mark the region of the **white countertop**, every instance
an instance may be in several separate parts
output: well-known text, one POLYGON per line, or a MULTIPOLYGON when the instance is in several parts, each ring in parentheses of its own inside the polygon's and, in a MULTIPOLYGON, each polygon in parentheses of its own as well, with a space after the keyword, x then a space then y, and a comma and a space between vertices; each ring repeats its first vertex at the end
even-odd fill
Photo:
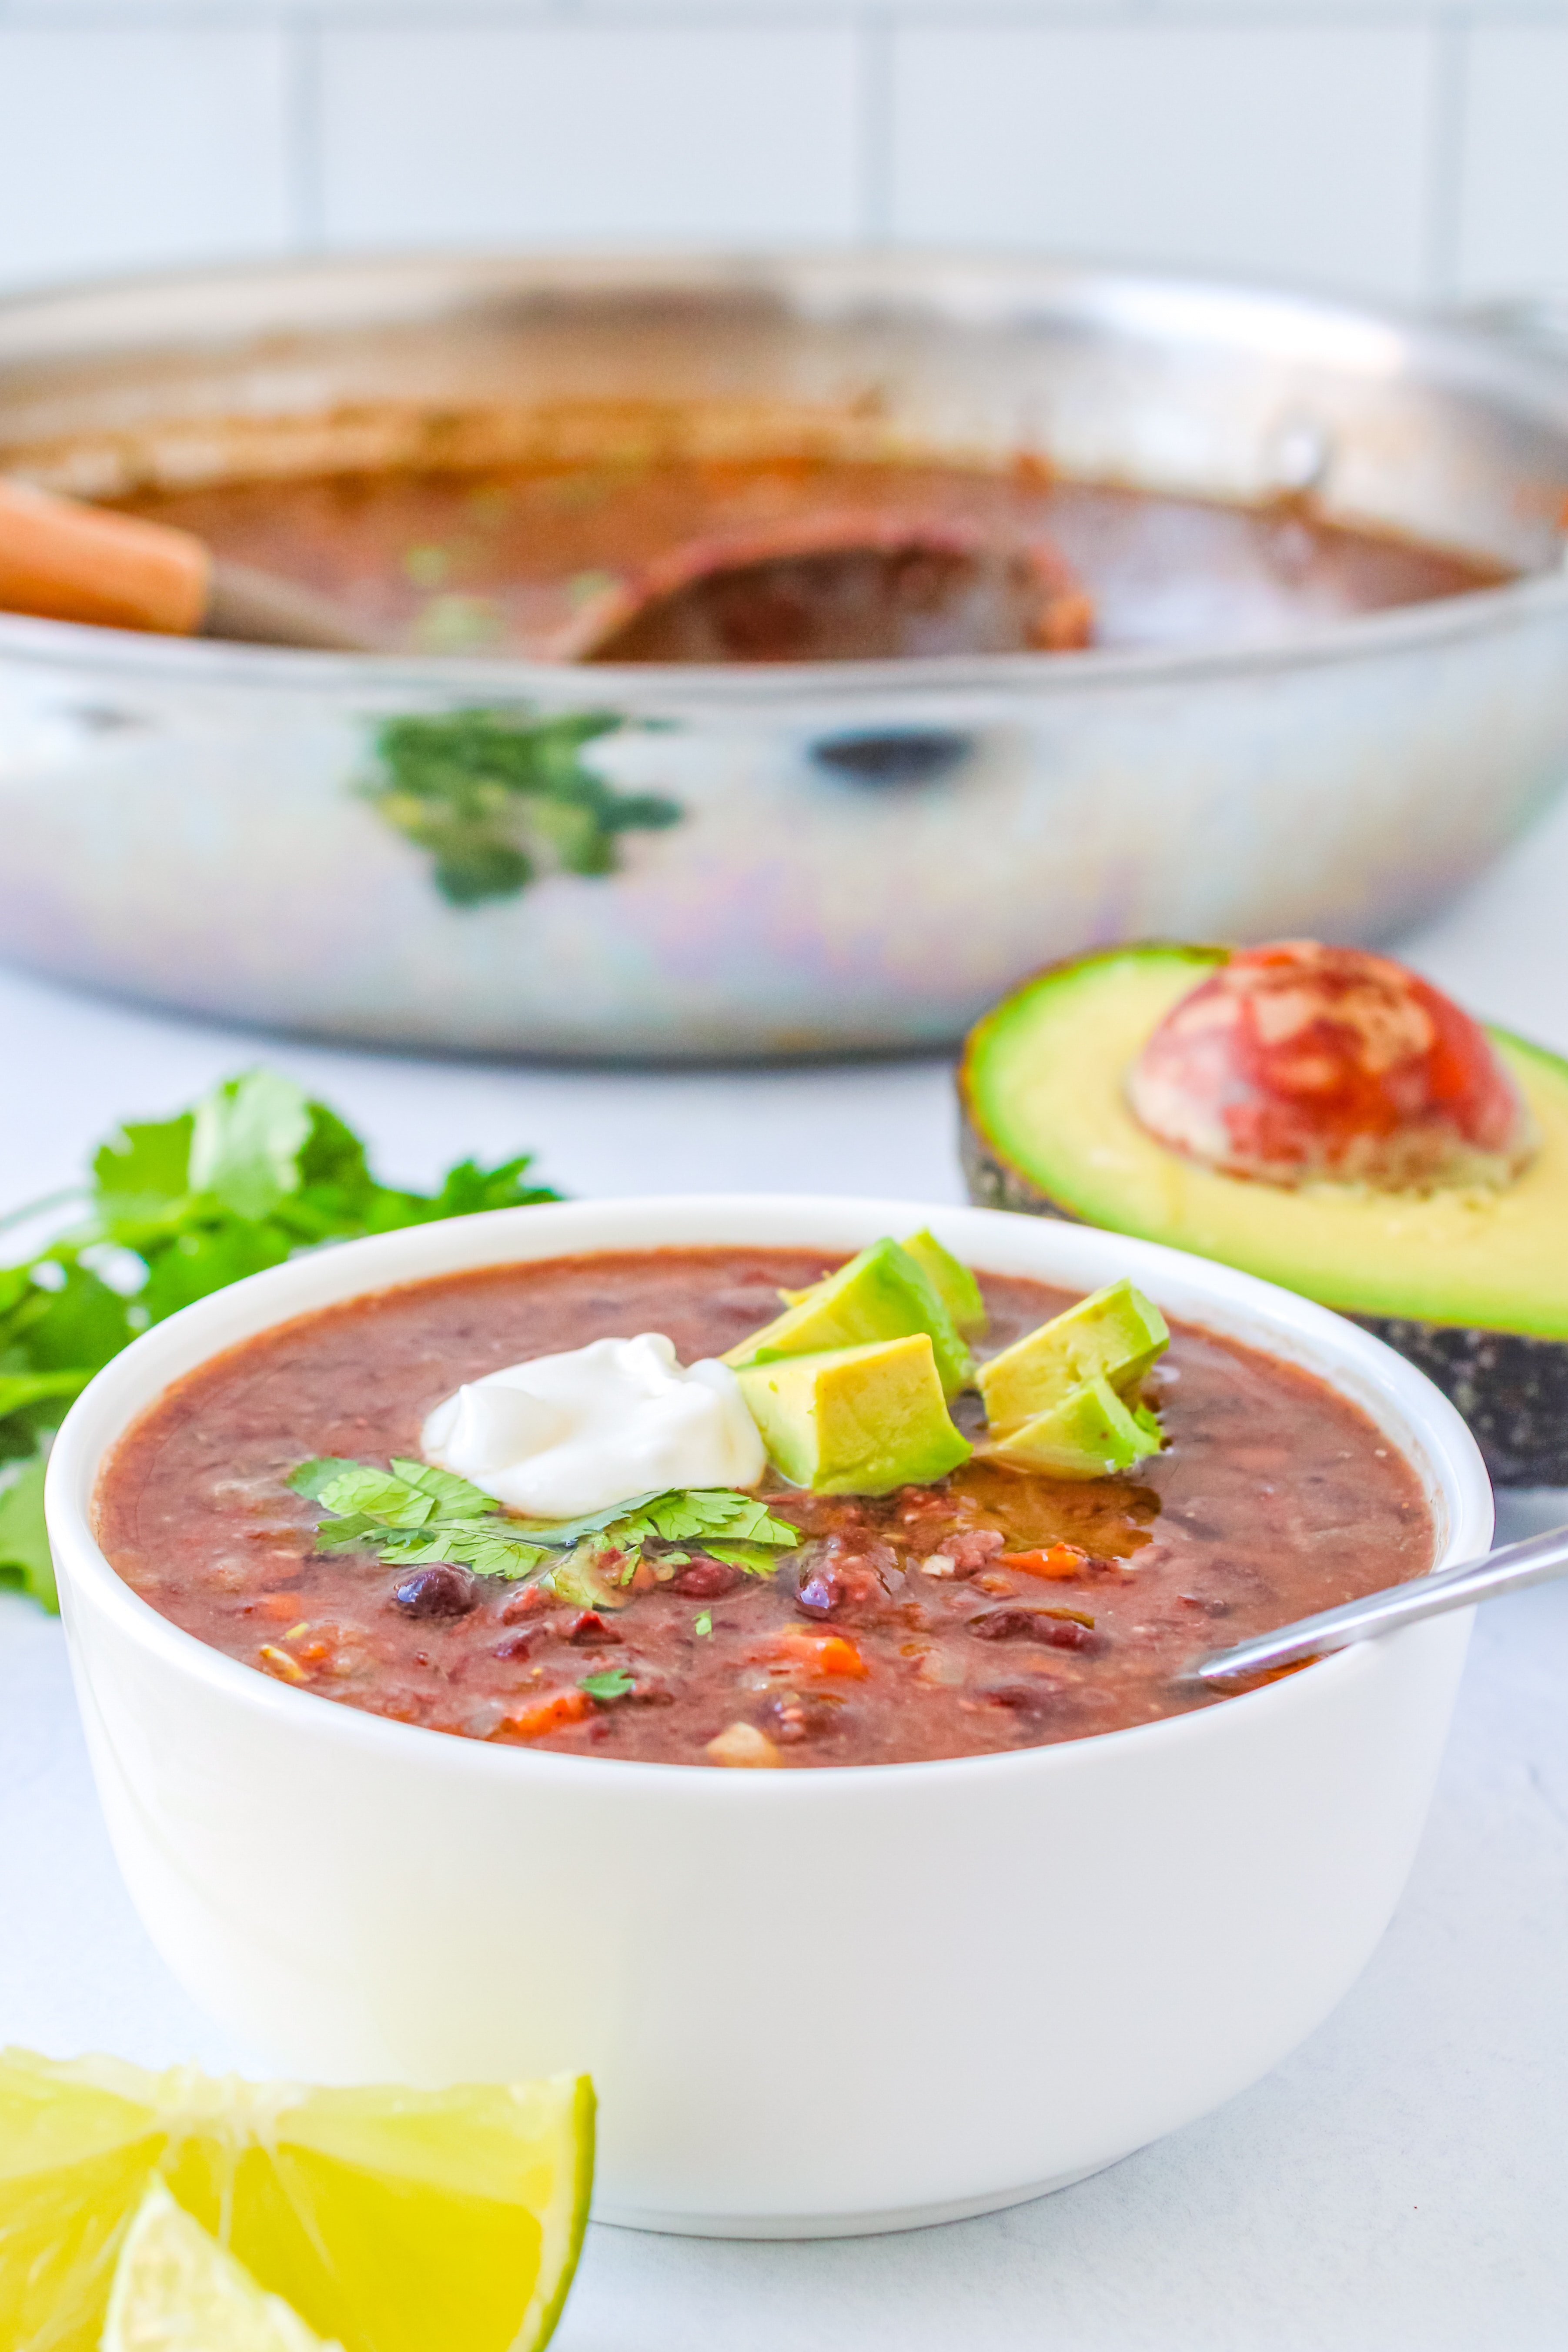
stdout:
MULTIPOLYGON (((896 2237, 812 2244, 720 2243, 593 2230, 557 2345, 574 2352, 1561 2352, 1568 2321, 1568 1583, 1482 1612, 1438 1796, 1409 1888, 1373 1963, 1336 2013, 1284 2067, 1229 2106, 1077 2188, 999 2216, 896 2237)), ((6 1116, 0 1123, 0 1206, 40 1194, 76 1175, 85 1151, 120 1115, 163 1115, 216 1079, 264 1058, 303 1077, 366 1131, 384 1175, 422 1182, 454 1158, 537 1148, 542 1174, 573 1192, 811 1189, 960 1200, 949 1070, 927 1061, 800 1071, 641 1075, 417 1062, 288 1045, 127 1009, 0 972, 6 1116)), ((110 1862, 70 1698, 58 1623, 0 1594, 0 2038, 64 2055, 102 2047, 150 2063, 245 2066, 248 2059, 190 2004, 142 1933, 110 1862)), ((1475 1009, 1568 1051, 1568 803, 1447 916, 1404 943, 1402 952, 1475 1009)), ((989 2038, 1047 2030, 1019 1984, 963 2001, 956 2029, 989 2038)), ((1566 1494, 1504 1498, 1505 1534, 1568 1518, 1566 1494)))

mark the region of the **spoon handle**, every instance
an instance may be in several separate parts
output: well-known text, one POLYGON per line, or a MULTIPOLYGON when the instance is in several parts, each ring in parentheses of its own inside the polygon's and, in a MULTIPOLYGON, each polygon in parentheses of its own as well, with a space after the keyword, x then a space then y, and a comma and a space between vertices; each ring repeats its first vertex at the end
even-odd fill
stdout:
POLYGON ((1186 1678, 1216 1684, 1241 1675, 1260 1673, 1349 1646, 1410 1623, 1568 1574, 1568 1527, 1563 1527, 1392 1589, 1356 1599, 1272 1632, 1205 1654, 1190 1668, 1186 1678))
POLYGON ((202 541, 184 530, 49 494, 24 482, 0 478, 0 611, 163 634, 189 634, 199 625, 207 595, 212 562, 202 541))

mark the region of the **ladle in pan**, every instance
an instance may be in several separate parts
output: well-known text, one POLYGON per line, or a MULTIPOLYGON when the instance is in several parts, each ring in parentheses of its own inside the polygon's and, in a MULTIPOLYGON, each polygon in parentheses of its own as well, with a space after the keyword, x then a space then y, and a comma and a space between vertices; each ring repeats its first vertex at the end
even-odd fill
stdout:
POLYGON ((675 545, 580 608, 552 649, 561 659, 600 662, 724 663, 902 658, 1073 649, 1090 642, 1092 603, 1053 543, 1037 534, 994 533, 951 516, 844 505, 769 520, 747 530, 702 534, 675 545))
MULTIPOLYGON (((1089 642, 1091 605, 1055 548, 1040 539, 991 539, 962 521, 879 509, 833 509, 682 541, 582 604, 543 651, 558 662, 713 663, 889 658, 1062 649, 1089 642)), ((331 599, 295 581, 217 559, 197 536, 178 529, 57 497, 25 483, 0 480, 0 610, 166 635, 194 635, 332 651, 391 652, 391 641, 331 599)))
POLYGON ((1263 1674, 1337 1651, 1422 1620, 1568 1575, 1568 1527, 1561 1527, 1399 1586, 1363 1596, 1274 1631, 1206 1654, 1189 1668, 1184 1679, 1218 1685, 1240 1676, 1263 1674))

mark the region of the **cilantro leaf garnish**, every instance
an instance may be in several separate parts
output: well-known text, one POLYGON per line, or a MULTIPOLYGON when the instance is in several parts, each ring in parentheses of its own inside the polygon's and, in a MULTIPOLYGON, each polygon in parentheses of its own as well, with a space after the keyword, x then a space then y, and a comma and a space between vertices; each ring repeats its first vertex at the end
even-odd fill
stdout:
POLYGON ((432 1465, 398 1456, 387 1469, 340 1460, 315 1459, 299 1466, 285 1482, 297 1492, 319 1503, 327 1515, 317 1531, 317 1549, 326 1553, 367 1549, 386 1565, 405 1566, 443 1561, 467 1566, 480 1574, 516 1579, 530 1576, 548 1556, 544 1548, 523 1533, 519 1522, 500 1520, 497 1500, 458 1475, 432 1465))
POLYGON ((563 1522, 528 1522, 529 1531, 533 1539, 553 1547, 574 1545, 585 1538, 630 1524, 645 1506, 659 1499, 659 1489, 631 1497, 599 1511, 563 1522))
MULTIPOLYGON (((81 1221, 32 1257, 0 1271, 0 1587, 17 1587, 55 1608, 52 1569, 38 1502, 48 1446, 72 1399, 98 1370, 149 1325, 243 1276, 323 1244, 450 1216, 558 1198, 554 1192, 528 1184, 526 1156, 488 1171, 467 1160, 449 1171, 437 1192, 425 1194, 384 1185, 371 1171, 364 1144, 337 1114, 285 1076, 259 1068, 221 1084, 192 1108, 163 1121, 127 1122, 95 1151, 87 1185, 1 1221, 18 1224, 70 1199, 81 1205, 81 1221)), ((439 1474, 420 1464, 397 1465, 426 1496, 451 1500, 439 1474)), ((358 1465, 331 1463, 302 1465, 318 1482, 297 1489, 318 1497, 330 1481, 358 1465)), ((496 1506, 478 1496, 473 1513, 487 1517, 496 1506)))
POLYGON ((709 1555, 750 1575, 772 1577, 782 1563, 776 1553, 760 1543, 735 1543, 709 1539, 703 1548, 709 1555))
MULTIPOLYGON (((479 1575, 538 1580, 564 1601, 596 1609, 625 1607, 646 1544, 679 1535, 700 1538, 707 1550, 752 1574, 771 1575, 778 1564, 773 1554, 799 1545, 799 1532, 753 1497, 726 1489, 673 1489, 638 1496, 569 1522, 535 1522, 503 1514, 498 1501, 454 1474, 407 1458, 394 1458, 388 1467, 321 1457, 299 1465, 285 1483, 320 1506, 325 1515, 315 1541, 322 1552, 366 1551, 384 1564, 400 1566, 443 1560, 465 1566, 479 1575), (716 1538, 709 1530, 736 1529, 739 1539, 716 1538)), ((690 1554, 678 1549, 659 1559, 684 1565, 690 1554)))
POLYGON ((635 1677, 626 1668, 617 1667, 589 1674, 580 1679, 579 1687, 599 1704, 608 1704, 629 1696, 635 1685, 635 1677))

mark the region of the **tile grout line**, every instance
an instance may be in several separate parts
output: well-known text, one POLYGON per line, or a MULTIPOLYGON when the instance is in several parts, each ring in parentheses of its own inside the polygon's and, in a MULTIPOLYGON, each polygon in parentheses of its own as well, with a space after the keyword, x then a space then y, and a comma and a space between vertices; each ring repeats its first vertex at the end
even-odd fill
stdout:
POLYGON ((329 0, 237 0, 220 10, 181 0, 0 0, 0 24, 7 32, 112 33, 163 31, 219 37, 236 30, 335 34, 572 27, 606 30, 863 31, 874 26, 889 44, 906 30, 981 33, 1133 27, 1379 32, 1425 29, 1436 35, 1506 28, 1568 28, 1568 0, 1046 0, 1033 6, 927 5, 921 0, 861 12, 852 0, 815 0, 815 5, 703 5, 703 0, 674 0, 639 7, 626 0, 371 0, 338 7, 329 0))
POLYGON ((856 27, 859 87, 857 134, 859 233, 868 244, 879 245, 889 242, 893 233, 892 143, 895 27, 887 15, 878 12, 859 17, 856 27))
POLYGON ((1436 34, 1508 28, 1568 27, 1568 0, 1041 0, 1036 5, 962 5, 895 0, 865 14, 850 0, 816 0, 800 6, 739 0, 731 6, 679 0, 642 6, 625 0, 372 0, 337 7, 329 0, 237 0, 220 10, 178 0, 0 0, 0 25, 8 30, 79 32, 173 31, 217 35, 233 30, 334 32, 574 26, 619 30, 855 30, 876 26, 889 42, 904 30, 994 32, 1128 26, 1381 31, 1424 28, 1436 34))
POLYGON ((321 108, 321 23, 314 13, 298 18, 287 27, 289 87, 287 126, 290 240, 296 250, 317 254, 326 247, 321 108))
POLYGON ((1466 162, 1466 133, 1471 66, 1470 25, 1451 18, 1434 25, 1434 116, 1426 196, 1426 272, 1429 299, 1447 306, 1458 300, 1466 162))

